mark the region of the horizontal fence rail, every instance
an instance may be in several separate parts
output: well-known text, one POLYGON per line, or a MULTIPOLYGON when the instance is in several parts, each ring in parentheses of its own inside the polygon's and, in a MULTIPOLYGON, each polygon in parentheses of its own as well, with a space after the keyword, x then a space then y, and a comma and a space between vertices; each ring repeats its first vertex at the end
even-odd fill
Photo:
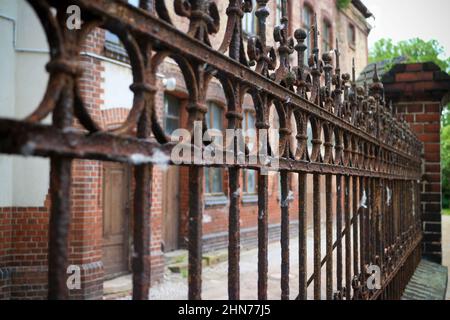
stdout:
MULTIPOLYGON (((170 56, 180 67, 189 95, 189 129, 193 134, 196 120, 204 124, 206 111, 206 91, 213 78, 221 83, 227 102, 227 129, 242 129, 244 95, 249 94, 255 106, 257 131, 271 128, 269 109, 274 105, 279 117, 279 147, 266 145, 270 158, 279 157, 277 168, 251 162, 248 147, 244 153, 244 162, 229 164, 186 161, 180 164, 189 167, 189 217, 188 236, 189 266, 188 271, 189 299, 202 299, 202 232, 204 168, 210 166, 228 167, 229 173, 229 252, 228 291, 230 299, 240 299, 239 176, 241 170, 251 168, 258 171, 258 299, 268 299, 268 177, 264 171, 279 171, 281 195, 281 299, 307 299, 310 287, 315 299, 358 299, 399 298, 420 257, 420 189, 422 144, 384 98, 383 86, 376 71, 371 85, 357 86, 354 66, 352 74, 341 74, 338 42, 332 53, 319 54, 319 31, 316 22, 310 30, 298 29, 290 36, 286 0, 282 0, 280 25, 267 31, 268 0, 256 0, 256 9, 251 0, 232 0, 228 1, 226 29, 219 48, 213 48, 211 40, 219 30, 221 17, 213 0, 173 0, 175 14, 188 20, 189 28, 185 34, 171 20, 165 1, 156 1, 154 10, 146 0, 137 8, 118 0, 28 0, 42 23, 50 46, 49 78, 47 90, 39 106, 24 120, 0 119, 0 153, 46 157, 51 159, 48 296, 52 299, 67 299, 65 268, 68 260, 68 232, 70 224, 71 165, 74 158, 131 163, 134 167, 133 292, 133 299, 147 299, 150 285, 150 236, 151 186, 153 167, 160 164, 176 165, 170 156, 176 146, 160 126, 155 111, 155 101, 158 66, 170 56), (84 71, 80 62, 80 52, 88 34, 99 26, 119 36, 128 54, 133 75, 133 106, 126 121, 114 130, 103 130, 89 114, 79 90, 80 77, 84 71), (298 253, 289 252, 289 227, 292 211, 289 207, 289 182, 292 175, 298 175, 298 253), (244 42, 241 18, 254 9, 257 19, 257 34, 244 42), (69 30, 66 25, 66 10, 71 4, 81 8, 83 23, 79 30, 69 30), (289 287, 290 267, 299 271, 299 291, 294 293, 289 287), (313 251, 307 247, 307 215, 313 215, 313 251), (312 181, 313 207, 306 205, 307 189, 312 181), (308 32, 314 46, 305 66, 308 32), (298 266, 289 266, 291 254, 299 254, 298 266), (266 38, 272 32, 276 46, 268 46, 266 38), (50 113, 53 120, 51 126, 41 123, 50 113), (308 271, 307 257, 313 257, 313 269, 308 271), (323 188, 326 192, 325 198, 320 198, 323 188), (320 218, 325 209, 325 222, 320 218), (322 222, 326 224, 322 237, 322 222)), ((188 147, 202 152, 209 146, 201 144, 188 147)))

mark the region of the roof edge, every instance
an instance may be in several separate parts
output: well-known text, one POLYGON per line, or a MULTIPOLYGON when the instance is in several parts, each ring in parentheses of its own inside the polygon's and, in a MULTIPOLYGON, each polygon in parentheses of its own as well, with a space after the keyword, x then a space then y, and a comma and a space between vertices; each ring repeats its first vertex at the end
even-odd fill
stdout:
POLYGON ((365 18, 373 17, 373 15, 369 10, 362 2, 361 0, 352 0, 352 3, 358 11, 360 11, 365 18))

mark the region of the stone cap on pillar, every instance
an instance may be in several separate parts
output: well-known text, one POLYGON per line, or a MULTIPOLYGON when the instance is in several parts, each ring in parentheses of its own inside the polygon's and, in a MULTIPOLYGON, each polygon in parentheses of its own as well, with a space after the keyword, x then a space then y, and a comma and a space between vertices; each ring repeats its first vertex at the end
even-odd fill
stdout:
POLYGON ((444 98, 447 102, 450 94, 450 75, 439 68, 439 66, 432 62, 426 62, 424 63, 398 64, 392 67, 391 70, 383 75, 382 80, 385 89, 386 99, 395 103, 400 102, 419 101, 442 101, 444 98))

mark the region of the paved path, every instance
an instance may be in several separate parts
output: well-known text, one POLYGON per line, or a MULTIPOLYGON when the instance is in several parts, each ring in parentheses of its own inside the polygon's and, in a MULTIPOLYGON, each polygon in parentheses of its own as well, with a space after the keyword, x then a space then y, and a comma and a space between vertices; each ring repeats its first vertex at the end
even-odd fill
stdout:
MULTIPOLYGON (((443 265, 448 267, 450 271, 450 216, 448 215, 443 215, 442 218, 442 239, 443 261, 443 265)), ((449 273, 449 280, 447 286, 447 300, 450 300, 450 272, 449 273)))
MULTIPOLYGON (((203 269, 203 282, 202 299, 227 299, 228 295, 227 290, 227 271, 228 267, 227 262, 223 262, 211 267, 207 267, 203 269)), ((245 299, 252 300, 257 299, 257 249, 254 249, 241 252, 240 272, 241 282, 241 299, 245 299)), ((150 293, 150 299, 182 300, 186 300, 188 288, 187 283, 187 279, 180 274, 176 274, 168 272, 161 283, 151 288, 150 293)), ((281 293, 280 286, 280 261, 281 251, 279 242, 273 242, 269 246, 268 299, 279 300, 281 293)), ((291 264, 290 283, 291 299, 295 299, 298 292, 298 239, 294 238, 290 240, 291 264)), ((443 248, 443 265, 450 267, 450 216, 442 216, 442 226, 443 236, 442 240, 443 248)), ((310 276, 313 265, 312 253, 313 251, 313 234, 311 228, 308 231, 308 277, 310 276)), ((325 235, 323 230, 321 235, 322 239, 322 258, 325 253, 325 235)), ((322 268, 322 297, 325 291, 324 283, 325 275, 325 268, 322 268)), ((313 299, 312 294, 313 282, 308 289, 308 298, 313 299)), ((447 290, 447 299, 450 299, 450 280, 447 290)), ((335 282, 332 288, 336 288, 335 282)), ((333 260, 337 261, 334 255, 333 260)), ((322 230, 326 229, 323 225, 322 230)))
MULTIPOLYGON (((203 284, 202 299, 206 299, 211 300, 228 298, 227 285, 227 276, 228 262, 223 262, 214 266, 204 268, 202 278, 203 284)), ((241 299, 253 300, 257 300, 257 249, 241 251, 240 269, 241 289, 240 291, 241 299)), ((160 284, 152 287, 150 291, 150 299, 167 299, 171 300, 176 299, 184 300, 187 299, 187 279, 178 274, 172 274, 168 273, 160 284)), ((281 279, 281 250, 279 241, 269 244, 268 257, 269 266, 268 279, 268 298, 272 300, 279 300, 281 295, 280 283, 281 279)), ((298 238, 290 238, 290 263, 291 267, 290 274, 290 298, 295 299, 298 294, 298 238)), ((307 260, 308 278, 311 274, 313 269, 313 233, 310 228, 308 231, 308 256, 307 260)), ((322 227, 322 257, 325 256, 325 226, 322 227)), ((322 269, 322 295, 324 299, 325 292, 325 266, 322 269)), ((308 297, 312 299, 314 282, 312 282, 308 289, 308 297)))

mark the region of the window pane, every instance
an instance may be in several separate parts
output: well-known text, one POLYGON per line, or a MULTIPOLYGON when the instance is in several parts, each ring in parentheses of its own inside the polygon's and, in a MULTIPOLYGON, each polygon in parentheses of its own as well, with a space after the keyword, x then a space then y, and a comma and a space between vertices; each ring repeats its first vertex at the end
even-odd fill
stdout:
POLYGON ((168 107, 166 110, 167 115, 173 116, 178 118, 180 113, 180 100, 172 96, 168 95, 168 107))
POLYGON ((121 44, 119 37, 113 33, 107 30, 105 34, 105 40, 109 42, 117 44, 121 44))
POLYGON ((213 188, 212 192, 215 193, 221 193, 223 192, 222 179, 222 169, 218 168, 210 168, 210 169, 212 172, 212 180, 213 178, 212 184, 212 188, 213 188))
POLYGON ((323 34, 322 38, 323 42, 322 43, 322 47, 324 52, 329 52, 331 49, 331 26, 325 21, 324 20, 323 29, 323 34))
POLYGON ((249 112, 247 112, 248 118, 247 124, 248 123, 246 130, 247 129, 255 129, 255 118, 253 114, 249 112))
POLYGON ((305 60, 304 62, 307 66, 309 57, 312 51, 312 38, 310 34, 310 32, 312 25, 312 20, 313 14, 311 9, 307 6, 305 6, 303 12, 303 26, 305 30, 307 33, 306 43, 307 48, 305 56, 305 60))
POLYGON ((307 7, 305 7, 303 13, 304 11, 303 18, 303 23, 308 32, 311 26, 311 15, 312 17, 311 10, 307 7))
POLYGON ((179 129, 179 123, 178 119, 168 118, 166 119, 166 123, 165 132, 169 135, 171 135, 175 130, 179 129))
POLYGON ((256 9, 256 2, 257 1, 253 0, 253 11, 249 13, 245 13, 243 19, 243 31, 248 35, 255 35, 256 33, 256 17, 255 13, 256 9))
POLYGON ((355 32, 355 27, 353 25, 349 25, 348 30, 348 40, 350 44, 355 44, 355 39, 356 41, 355 35, 356 37, 355 32))
POLYGON ((222 130, 223 126, 222 119, 222 109, 216 105, 214 105, 213 122, 213 128, 220 130, 222 130))
POLYGON ((204 172, 205 178, 205 193, 211 193, 210 182, 210 177, 209 179, 210 173, 210 168, 205 168, 204 172))
POLYGON ((211 102, 209 103, 208 104, 208 111, 206 115, 207 125, 208 129, 212 129, 223 130, 223 112, 221 107, 220 107, 216 104, 212 102, 211 102))
POLYGON ((165 113, 164 118, 164 126, 166 134, 170 135, 174 132, 173 131, 179 128, 179 126, 180 100, 175 97, 167 94, 164 97, 164 109, 165 113))
POLYGON ((276 3, 277 3, 276 12, 276 25, 280 25, 281 23, 282 13, 281 0, 277 0, 276 3))
POLYGON ((128 3, 134 6, 139 7, 139 0, 128 0, 128 3))
POLYGON ((245 192, 250 193, 256 193, 256 171, 252 170, 245 170, 244 174, 246 175, 246 178, 245 192))
POLYGON ((210 194, 219 194, 223 193, 223 170, 220 168, 205 168, 205 193, 210 194))
POLYGON ((243 128, 244 132, 243 133, 246 138, 245 142, 246 142, 250 151, 253 151, 254 145, 251 141, 255 140, 256 136, 255 117, 251 112, 247 111, 244 115, 244 119, 243 128), (249 130, 253 130, 254 131, 249 131, 249 130))

